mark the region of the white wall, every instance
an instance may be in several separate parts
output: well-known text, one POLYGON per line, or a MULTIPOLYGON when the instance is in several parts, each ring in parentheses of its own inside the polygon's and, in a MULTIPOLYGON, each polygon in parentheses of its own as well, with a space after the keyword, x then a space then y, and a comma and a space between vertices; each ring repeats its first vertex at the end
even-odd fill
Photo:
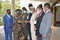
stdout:
POLYGON ((60 7, 57 7, 56 17, 56 21, 60 21, 60 7))
POLYGON ((34 1, 39 1, 48 2, 49 4, 50 0, 36 0, 34 1))

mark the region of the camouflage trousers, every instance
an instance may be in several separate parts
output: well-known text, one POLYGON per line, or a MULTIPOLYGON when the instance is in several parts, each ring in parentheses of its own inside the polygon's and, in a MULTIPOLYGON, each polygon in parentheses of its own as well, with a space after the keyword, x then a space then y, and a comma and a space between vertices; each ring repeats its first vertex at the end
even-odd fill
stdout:
POLYGON ((14 40, 23 40, 24 38, 24 36, 23 27, 21 26, 18 27, 17 25, 14 29, 13 34, 14 40))
POLYGON ((24 30, 23 28, 24 32, 24 38, 28 38, 28 29, 27 24, 23 24, 24 26, 24 30))
POLYGON ((17 33, 13 33, 14 39, 15 40, 24 40, 24 36, 23 33, 19 32, 17 33))

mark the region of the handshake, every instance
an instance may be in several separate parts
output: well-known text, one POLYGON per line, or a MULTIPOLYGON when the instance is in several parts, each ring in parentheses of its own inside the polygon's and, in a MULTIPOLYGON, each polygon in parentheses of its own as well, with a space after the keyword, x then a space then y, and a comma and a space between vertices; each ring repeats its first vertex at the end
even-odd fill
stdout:
POLYGON ((30 23, 30 21, 19 21, 19 20, 16 22, 21 23, 30 23))

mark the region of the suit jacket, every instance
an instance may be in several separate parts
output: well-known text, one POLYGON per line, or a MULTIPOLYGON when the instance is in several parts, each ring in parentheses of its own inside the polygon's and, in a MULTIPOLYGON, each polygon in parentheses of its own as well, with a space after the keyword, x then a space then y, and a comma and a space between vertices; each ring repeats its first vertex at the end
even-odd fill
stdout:
POLYGON ((39 16, 37 19, 36 28, 38 28, 39 31, 39 28, 43 17, 45 13, 44 12, 40 15, 39 16))
POLYGON ((42 14, 37 17, 37 24, 36 22, 35 26, 37 30, 36 29, 36 34, 38 37, 42 37, 40 33, 39 32, 40 25, 42 20, 45 13, 43 12, 42 14))
MULTIPOLYGON (((32 13, 29 13, 27 19, 27 21, 30 21, 31 19, 32 13)), ((27 23, 28 26, 30 26, 30 23, 27 23)))
POLYGON ((27 20, 30 21, 32 14, 33 13, 29 13, 28 16, 27 20))
POLYGON ((4 25, 4 29, 8 30, 12 30, 13 28, 14 27, 11 28, 8 26, 12 25, 13 27, 13 17, 14 16, 10 15, 10 19, 6 14, 5 16, 3 16, 4 25))
POLYGON ((45 35, 43 34, 50 35, 51 35, 51 30, 52 20, 53 16, 51 11, 50 11, 46 13, 43 18, 39 29, 40 34, 45 35))

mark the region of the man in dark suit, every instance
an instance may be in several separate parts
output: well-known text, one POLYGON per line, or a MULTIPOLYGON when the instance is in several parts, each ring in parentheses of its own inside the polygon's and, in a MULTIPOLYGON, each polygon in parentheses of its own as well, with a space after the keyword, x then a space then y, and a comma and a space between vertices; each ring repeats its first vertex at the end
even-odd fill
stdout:
POLYGON ((3 18, 4 24, 5 36, 5 40, 8 40, 8 35, 10 38, 10 40, 14 40, 12 39, 12 35, 13 25, 13 16, 11 14, 10 9, 8 9, 7 12, 6 16, 5 14, 3 18))
MULTIPOLYGON (((31 5, 30 3, 28 6, 30 10, 30 11, 28 15, 27 20, 30 21, 31 17, 33 12, 31 11, 31 7, 33 7, 32 3, 31 5)), ((32 40, 31 33, 31 24, 29 23, 27 23, 29 35, 30 40, 32 40)))
POLYGON ((39 32, 40 25, 43 17, 44 16, 43 7, 42 9, 42 4, 40 4, 39 6, 38 4, 37 10, 37 14, 38 14, 35 19, 36 21, 35 28, 36 26, 36 33, 38 40, 42 40, 42 36, 39 32))

